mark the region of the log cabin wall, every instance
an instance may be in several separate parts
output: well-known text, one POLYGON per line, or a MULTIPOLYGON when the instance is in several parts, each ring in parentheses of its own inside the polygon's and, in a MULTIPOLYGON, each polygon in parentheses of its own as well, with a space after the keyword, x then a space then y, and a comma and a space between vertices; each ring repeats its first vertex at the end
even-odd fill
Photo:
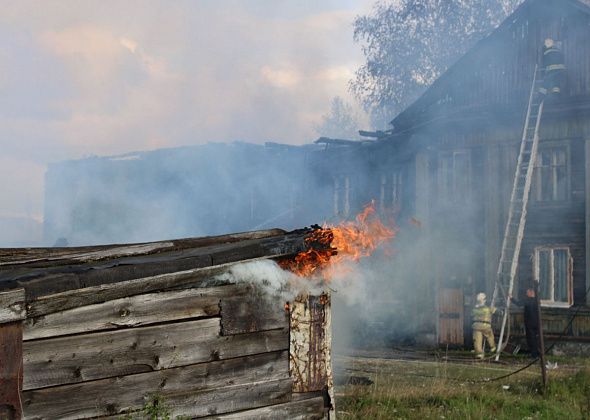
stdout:
MULTIPOLYGON (((124 246, 96 247, 81 249, 0 250, 0 286, 22 286, 0 292, 0 356, 11 354, 0 366, 0 412, 8 418, 52 419, 59 418, 143 418, 149 410, 182 418, 286 418, 319 419, 329 417, 332 390, 329 341, 323 339, 321 351, 314 351, 314 362, 298 359, 300 371, 306 369, 316 380, 302 385, 299 377, 290 373, 291 363, 290 313, 280 298, 269 296, 255 285, 230 283, 217 277, 242 261, 291 255, 303 246, 304 235, 272 230, 220 237, 124 246), (210 262, 195 268, 175 268, 182 250, 185 259, 198 256, 210 262), (81 275, 89 271, 98 272, 92 285, 79 283, 89 280, 81 275), (50 283, 61 275, 67 276, 57 292, 50 283), (143 275, 154 269, 153 263, 161 263, 161 272, 155 275, 143 275), (130 266, 135 267, 135 272, 111 270, 130 266), (225 263, 210 263, 222 257, 225 263), (323 369, 316 368, 319 360, 323 369)), ((316 326, 315 331, 329 337, 329 322, 307 315, 316 326)), ((329 297, 324 297, 314 304, 322 314, 329 314, 329 297)), ((311 297, 301 297, 300 306, 308 307, 311 297)), ((297 351, 305 351, 305 341, 297 351)))
MULTIPOLYGON (((424 252, 423 259, 431 262, 430 267, 416 267, 416 277, 422 279, 420 308, 436 308, 436 291, 442 283, 462 277, 467 305, 471 294, 481 290, 491 293, 494 287, 525 113, 535 64, 539 63, 543 40, 550 37, 561 42, 567 69, 567 83, 561 98, 546 106, 540 133, 540 150, 545 151, 544 159, 553 159, 566 173, 566 179, 555 197, 548 199, 546 181, 541 182, 545 170, 557 174, 561 169, 536 168, 520 263, 518 288, 523 289, 534 275, 539 251, 547 255, 565 247, 571 258, 571 300, 567 304, 546 302, 547 312, 566 323, 579 305, 588 304, 588 237, 588 152, 590 96, 590 9, 586 3, 573 0, 527 0, 495 30, 466 53, 419 98, 392 121, 393 129, 388 137, 374 145, 383 165, 389 159, 405 166, 409 174, 405 207, 414 209, 422 224, 423 234, 432 239, 431 249, 424 252), (468 179, 462 183, 464 194, 449 194, 449 185, 463 177, 468 179), (451 195, 449 205, 445 206, 444 195, 451 195), (463 161, 460 169, 452 166, 463 161)), ((588 337, 588 329, 577 328, 566 333, 572 337, 588 337)), ((420 322, 435 330, 434 315, 420 322)), ((581 320, 588 319, 583 310, 577 314, 581 320)), ((555 322, 549 330, 555 332, 558 326, 555 322)))

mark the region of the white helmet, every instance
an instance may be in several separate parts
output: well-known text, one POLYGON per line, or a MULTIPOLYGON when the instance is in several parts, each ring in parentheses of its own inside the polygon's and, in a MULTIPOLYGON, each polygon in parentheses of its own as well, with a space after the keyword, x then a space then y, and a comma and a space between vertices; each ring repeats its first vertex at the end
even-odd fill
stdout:
POLYGON ((476 298, 479 303, 484 303, 486 300, 486 294, 482 292, 481 292, 477 294, 476 298))
POLYGON ((547 38, 546 40, 545 38, 544 44, 546 48, 550 48, 554 46, 554 40, 551 38, 547 38))

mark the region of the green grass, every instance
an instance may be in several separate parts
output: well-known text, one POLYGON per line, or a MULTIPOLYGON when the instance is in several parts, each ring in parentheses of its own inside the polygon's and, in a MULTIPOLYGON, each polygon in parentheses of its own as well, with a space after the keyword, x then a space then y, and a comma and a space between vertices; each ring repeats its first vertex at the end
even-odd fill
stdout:
POLYGON ((489 363, 475 364, 458 364, 454 363, 391 361, 380 359, 370 360, 356 361, 350 369, 354 375, 363 375, 372 379, 375 384, 368 386, 347 385, 336 389, 336 405, 338 419, 534 419, 590 419, 590 369, 586 366, 576 371, 562 367, 550 372, 548 387, 543 393, 538 366, 532 367, 523 372, 500 381, 473 383, 469 381, 484 378, 492 378, 514 370, 524 364, 504 366, 489 363))

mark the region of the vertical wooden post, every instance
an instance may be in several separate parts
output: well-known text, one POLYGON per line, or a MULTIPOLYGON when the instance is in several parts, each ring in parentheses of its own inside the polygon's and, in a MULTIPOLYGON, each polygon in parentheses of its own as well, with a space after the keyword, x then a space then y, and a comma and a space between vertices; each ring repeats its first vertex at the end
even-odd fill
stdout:
POLYGON ((539 292, 539 282, 534 280, 535 298, 535 304, 537 312, 538 318, 538 322, 539 338, 538 336, 539 354, 541 369, 543 387, 545 390, 547 383, 547 379, 545 357, 545 352, 543 332, 543 326, 542 322, 540 305, 539 292))
POLYGON ((303 393, 317 391, 323 391, 325 407, 329 410, 330 418, 334 416, 335 410, 334 405, 333 380, 331 356, 331 297, 327 292, 319 296, 307 295, 299 295, 290 306, 290 360, 289 364, 290 374, 293 379, 293 393, 303 393))
POLYGON ((23 288, 0 292, 0 419, 14 420, 22 418, 22 402, 21 395, 23 379, 22 336, 22 321, 25 317, 25 295, 23 288))

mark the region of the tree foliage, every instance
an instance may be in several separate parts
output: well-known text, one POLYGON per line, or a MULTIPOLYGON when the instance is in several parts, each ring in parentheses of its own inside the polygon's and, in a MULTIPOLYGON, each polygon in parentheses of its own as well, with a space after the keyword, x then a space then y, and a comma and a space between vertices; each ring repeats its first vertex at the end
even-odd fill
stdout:
POLYGON ((359 115, 357 115, 350 104, 346 103, 341 97, 337 96, 332 99, 329 113, 323 115, 321 123, 315 127, 316 132, 321 136, 343 139, 358 138, 359 122, 359 115))
POLYGON ((476 42, 496 27, 522 0, 380 0, 374 5, 371 15, 357 17, 354 22, 354 41, 361 43, 366 62, 357 70, 355 79, 351 83, 351 91, 373 115, 393 117, 413 101, 458 58, 476 42))

